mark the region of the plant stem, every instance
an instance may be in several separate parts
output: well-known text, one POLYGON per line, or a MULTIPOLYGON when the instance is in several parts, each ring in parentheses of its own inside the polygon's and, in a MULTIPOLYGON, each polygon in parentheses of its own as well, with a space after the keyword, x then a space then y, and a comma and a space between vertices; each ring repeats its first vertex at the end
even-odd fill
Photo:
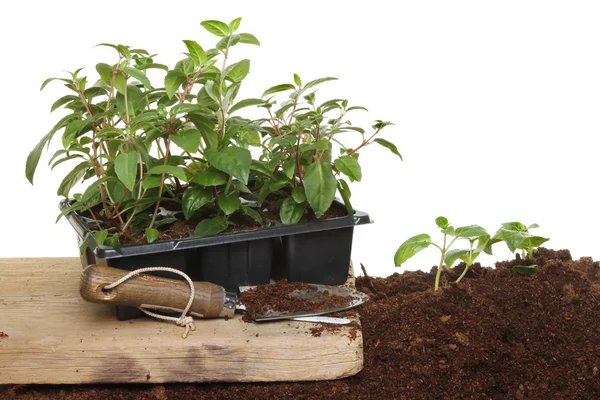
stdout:
POLYGON ((224 192, 226 197, 227 196, 229 192, 232 182, 232 176, 230 176, 226 185, 225 192, 224 192))
POLYGON ((455 283, 459 283, 466 274, 469 269, 470 265, 466 265, 463 271, 459 277, 455 282, 455 283))
POLYGON ((448 235, 444 234, 443 245, 442 249, 441 250, 441 256, 439 265, 436 274, 434 289, 436 292, 439 288, 439 282, 441 274, 441 272, 443 268, 443 264, 446 252, 447 252, 446 244, 447 236, 448 235))

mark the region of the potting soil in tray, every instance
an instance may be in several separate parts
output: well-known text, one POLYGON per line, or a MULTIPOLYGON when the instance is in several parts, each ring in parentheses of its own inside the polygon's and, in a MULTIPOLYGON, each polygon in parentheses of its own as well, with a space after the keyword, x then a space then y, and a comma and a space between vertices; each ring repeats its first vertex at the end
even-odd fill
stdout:
POLYGON ((328 293, 327 291, 322 292, 316 300, 294 297, 294 292, 317 292, 317 287, 313 285, 297 282, 291 283, 284 279, 271 284, 258 286, 248 290, 240 294, 239 300, 246 308, 247 314, 243 320, 250 322, 257 315, 263 314, 269 311, 280 312, 321 312, 332 309, 346 308, 353 299, 349 296, 336 295, 328 293))
POLYGON ((359 308, 364 340, 364 370, 355 376, 335 381, 304 383, 136 385, 100 386, 19 386, 0 393, 0 398, 37 399, 192 399, 431 399, 600 399, 600 265, 589 258, 572 261, 569 252, 540 249, 533 260, 502 262, 497 264, 497 269, 483 268, 476 264, 459 285, 447 284, 461 273, 463 264, 443 276, 444 288, 436 292, 432 290, 435 272, 406 272, 385 278, 357 279, 357 287, 371 296, 371 300, 359 308), (542 270, 529 276, 522 276, 511 270, 516 264, 538 264, 542 270))

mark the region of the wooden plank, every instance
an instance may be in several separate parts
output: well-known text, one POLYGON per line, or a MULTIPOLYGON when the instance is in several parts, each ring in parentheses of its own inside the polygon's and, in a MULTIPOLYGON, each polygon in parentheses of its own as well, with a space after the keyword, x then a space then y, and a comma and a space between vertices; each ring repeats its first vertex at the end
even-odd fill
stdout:
POLYGON ((213 381, 238 382, 327 380, 351 376, 363 368, 362 331, 345 326, 334 332, 323 331, 317 338, 308 331, 316 324, 291 321, 251 324, 243 322, 240 316, 230 319, 196 320, 196 330, 186 339, 181 338, 183 328, 148 318, 129 321, 116 321, 112 307, 84 302, 79 296, 80 259, 74 258, 16 259, 0 259, 0 330, 9 337, 0 337, 0 384, 33 384, 209 382, 213 381))

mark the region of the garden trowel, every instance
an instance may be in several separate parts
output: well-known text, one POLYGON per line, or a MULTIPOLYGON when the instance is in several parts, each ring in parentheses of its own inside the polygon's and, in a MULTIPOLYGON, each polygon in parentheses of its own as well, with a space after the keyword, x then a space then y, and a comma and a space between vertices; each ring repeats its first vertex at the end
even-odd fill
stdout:
MULTIPOLYGON (((136 275, 114 288, 108 290, 104 288, 126 276, 129 271, 106 266, 90 265, 82 272, 80 292, 82 298, 90 302, 126 306, 159 308, 167 311, 180 312, 186 308, 190 298, 190 287, 187 281, 166 278, 145 274, 136 275)), ((368 300, 368 296, 362 292, 342 287, 311 284, 311 290, 304 291, 298 290, 289 294, 290 297, 315 302, 332 295, 344 296, 348 299, 347 303, 316 311, 280 311, 268 309, 269 310, 251 316, 256 322, 284 319, 295 319, 310 322, 335 323, 342 324, 351 322, 347 319, 327 317, 323 315, 353 308, 368 300)), ((193 282, 195 293, 193 302, 189 312, 191 316, 200 318, 233 317, 235 311, 245 311, 245 306, 238 301, 237 294, 226 292, 223 287, 207 282, 193 282)), ((242 292, 252 287, 240 287, 238 291, 242 292)))

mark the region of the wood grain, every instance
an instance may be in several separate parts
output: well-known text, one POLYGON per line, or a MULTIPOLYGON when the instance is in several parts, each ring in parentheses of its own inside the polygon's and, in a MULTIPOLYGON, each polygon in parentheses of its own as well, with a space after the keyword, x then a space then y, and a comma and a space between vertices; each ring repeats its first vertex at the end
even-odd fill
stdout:
POLYGON ((325 380, 350 376, 360 371, 363 363, 362 335, 359 329, 354 340, 350 340, 352 327, 342 327, 336 332, 324 332, 317 338, 308 332, 315 324, 292 321, 251 324, 243 322, 239 315, 226 321, 222 319, 196 320, 196 328, 186 340, 181 338, 183 328, 148 318, 126 321, 116 321, 112 307, 84 302, 79 295, 80 259, 73 258, 18 259, 0 259, 0 330, 9 337, 0 337, 0 384, 40 384, 206 382, 214 381, 237 382, 325 380))
MULTIPOLYGON (((115 282, 129 273, 121 269, 98 265, 90 265, 84 269, 81 275, 80 294, 83 299, 91 302, 139 307, 140 306, 153 306, 157 305, 181 311, 185 309, 190 297, 190 287, 187 281, 171 279, 144 274, 134 276, 111 290, 103 290, 105 286, 115 282)), ((225 307, 225 291, 223 287, 207 282, 194 282, 195 296, 189 312, 194 316, 207 318, 222 317, 234 317, 235 305, 231 302, 231 308, 225 307)))

